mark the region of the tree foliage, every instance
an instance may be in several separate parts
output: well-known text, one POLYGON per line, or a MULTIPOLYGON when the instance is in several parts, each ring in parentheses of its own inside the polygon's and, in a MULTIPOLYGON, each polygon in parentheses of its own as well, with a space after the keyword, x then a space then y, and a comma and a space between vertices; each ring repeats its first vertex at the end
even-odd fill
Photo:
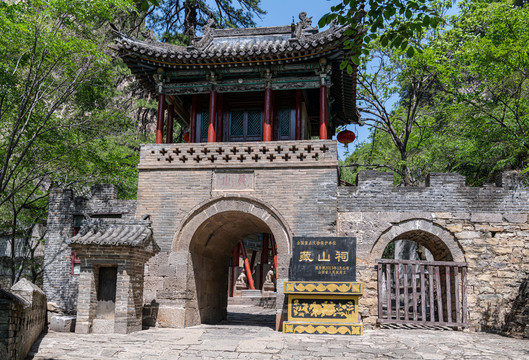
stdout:
POLYGON ((438 37, 431 47, 431 56, 427 64, 437 75, 438 81, 443 98, 442 104, 449 112, 451 121, 447 124, 447 128, 456 135, 453 139, 466 146, 461 147, 459 159, 452 159, 453 168, 473 178, 473 182, 481 182, 491 178, 495 172, 506 169, 527 169, 529 152, 529 31, 529 5, 513 6, 511 1, 466 1, 461 3, 461 14, 452 20, 453 27, 438 37))
MULTIPOLYGON (((342 0, 338 5, 331 7, 331 11, 320 19, 319 23, 320 27, 327 25, 334 21, 341 25, 350 25, 351 27, 346 34, 353 37, 344 44, 349 53, 348 59, 344 62, 343 67, 349 62, 359 65, 363 57, 364 61, 369 58, 372 44, 378 41, 384 47, 394 50, 402 50, 410 57, 423 48, 418 40, 426 30, 437 28, 443 21, 442 12, 452 1, 426 0, 414 0, 410 1, 396 0, 342 0)), ((347 70, 352 73, 353 67, 349 66, 347 70)))
MULTIPOLYGON (((0 125, 1 129, 0 146, 0 227, 11 236, 11 250, 15 248, 15 238, 31 239, 32 227, 45 220, 47 192, 51 185, 85 187, 95 182, 113 182, 135 193, 135 171, 138 143, 135 123, 118 104, 119 90, 115 82, 122 76, 121 69, 113 64, 107 48, 106 24, 118 15, 133 10, 132 2, 125 0, 74 1, 68 0, 37 1, 0 2, 0 125)), ((12 282, 20 276, 24 262, 15 264, 17 252, 11 251, 12 282)), ((25 241, 26 250, 31 251, 32 244, 25 241)))
MULTIPOLYGON (((420 40, 424 50, 412 58, 394 57, 399 51, 380 44, 380 49, 389 55, 387 64, 378 60, 374 62, 385 67, 374 71, 364 68, 365 73, 360 74, 360 99, 365 96, 365 79, 388 79, 386 84, 378 82, 383 88, 381 99, 391 99, 389 112, 380 102, 368 104, 364 110, 369 114, 368 120, 377 130, 373 132, 370 142, 359 148, 346 162, 350 164, 362 164, 366 162, 373 167, 397 168, 398 182, 406 185, 423 181, 427 172, 438 171, 457 172, 466 176, 469 182, 476 185, 493 181, 497 172, 509 169, 528 170, 529 92, 528 80, 529 72, 529 7, 523 4, 514 7, 511 1, 468 0, 460 3, 460 13, 447 19, 447 26, 420 40), (401 147, 395 140, 393 132, 377 125, 377 119, 388 119, 400 135, 408 139, 407 146, 401 147), (403 122, 411 112, 413 100, 418 104, 413 122, 403 122), (411 181, 407 181, 401 170, 403 165, 408 167, 411 181), (402 67, 390 78, 382 77, 386 70, 393 70, 402 67), (395 150, 402 153, 402 148, 408 153, 406 159, 396 157, 395 150), (416 95, 418 89, 423 89, 421 102, 416 95), (413 124, 408 133, 405 124, 413 124)), ((369 85, 370 93, 376 87, 369 85)))

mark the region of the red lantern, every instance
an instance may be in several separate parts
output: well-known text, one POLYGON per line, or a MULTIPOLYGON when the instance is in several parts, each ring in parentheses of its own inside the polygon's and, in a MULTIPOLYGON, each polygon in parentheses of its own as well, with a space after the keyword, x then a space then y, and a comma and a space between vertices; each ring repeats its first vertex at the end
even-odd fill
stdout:
POLYGON ((185 132, 183 138, 184 136, 184 141, 185 143, 189 143, 190 139, 190 134, 189 132, 185 132))
POLYGON ((341 131, 337 136, 337 141, 345 145, 346 146, 354 141, 356 137, 354 133, 353 132, 348 130, 343 130, 345 131, 341 131))

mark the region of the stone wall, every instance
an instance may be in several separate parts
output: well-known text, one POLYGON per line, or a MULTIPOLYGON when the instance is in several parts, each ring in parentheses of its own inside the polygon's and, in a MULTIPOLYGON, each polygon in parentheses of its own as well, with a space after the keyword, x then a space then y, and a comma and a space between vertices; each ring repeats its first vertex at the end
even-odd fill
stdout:
POLYGON ((357 236, 357 256, 358 280, 365 283, 365 294, 362 298, 362 315, 366 324, 374 324, 377 314, 377 288, 376 259, 381 258, 384 249, 392 240, 411 239, 417 241, 429 249, 437 260, 454 260, 468 263, 468 312, 469 320, 474 329, 483 330, 491 329, 500 330, 504 324, 506 315, 511 309, 521 283, 529 274, 529 264, 526 260, 529 255, 529 195, 528 190, 518 187, 511 173, 504 174, 498 186, 475 188, 465 186, 464 178, 454 174, 432 174, 425 187, 392 187, 393 175, 375 172, 360 172, 357 186, 338 188, 338 236, 357 236))
POLYGON ((24 278, 12 287, 10 292, 0 289, 0 359, 6 359, 21 360, 25 358, 31 347, 45 328, 46 322, 46 297, 42 291, 35 285, 24 278))
POLYGON ((130 200, 117 200, 117 190, 115 186, 106 184, 93 186, 90 198, 74 197, 72 190, 55 188, 50 191, 49 198, 49 207, 44 252, 44 264, 43 287, 49 301, 56 303, 59 308, 67 312, 74 312, 76 307, 78 275, 71 275, 72 252, 66 241, 73 235, 74 227, 74 217, 82 216, 111 217, 134 218, 136 205, 136 201, 130 200))

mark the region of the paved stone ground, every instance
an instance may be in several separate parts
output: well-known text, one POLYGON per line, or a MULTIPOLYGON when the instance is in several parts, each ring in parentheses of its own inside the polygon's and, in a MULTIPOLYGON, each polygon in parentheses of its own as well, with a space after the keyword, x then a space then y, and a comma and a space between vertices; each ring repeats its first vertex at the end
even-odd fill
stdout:
POLYGON ((204 325, 183 329, 163 329, 155 328, 126 335, 116 334, 109 335, 62 333, 50 332, 44 335, 33 347, 28 359, 42 360, 47 359, 140 359, 144 360, 197 359, 402 359, 529 359, 529 341, 504 337, 492 334, 451 331, 425 330, 365 330, 363 337, 319 335, 303 335, 283 334, 273 330, 274 318, 273 311, 239 306, 231 306, 227 322, 217 325, 204 325), (244 312, 252 312, 250 316, 244 312))

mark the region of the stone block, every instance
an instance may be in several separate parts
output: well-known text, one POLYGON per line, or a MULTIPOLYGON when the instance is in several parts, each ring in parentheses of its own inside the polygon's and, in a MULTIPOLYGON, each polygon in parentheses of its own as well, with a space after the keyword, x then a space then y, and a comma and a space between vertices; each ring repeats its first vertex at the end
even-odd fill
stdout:
POLYGON ((472 213, 471 218, 471 222, 480 223, 499 223, 503 222, 503 217, 501 214, 495 213, 472 213))
POLYGON ((523 223, 527 222, 528 218, 528 215, 526 214, 504 214, 503 217, 505 221, 512 223, 523 223))
POLYGON ((464 229, 463 228, 462 224, 456 224, 452 225, 446 226, 446 229, 451 232, 453 233, 460 232, 464 229))
POLYGON ((492 250, 495 254, 500 255, 511 254, 513 250, 513 249, 509 247, 505 247, 497 246, 492 249, 492 250))
POLYGON ((459 212, 456 212, 452 213, 452 219, 457 220, 469 220, 470 218, 470 213, 459 212))
POLYGON ((456 238, 459 239, 463 240, 468 239, 473 239, 478 238, 480 237, 480 233, 475 231, 463 231, 455 234, 456 238))
POLYGON ((176 307, 171 306, 162 304, 159 308, 157 318, 157 323, 159 327, 181 328, 186 326, 185 315, 186 311, 184 308, 176 307))
POLYGON ((60 315, 55 315, 51 317, 50 322, 49 329, 53 331, 60 332, 75 332, 76 316, 60 315))
POLYGON ((436 219, 450 219, 452 217, 450 213, 446 212, 441 212, 437 213, 432 213, 432 217, 436 219))

